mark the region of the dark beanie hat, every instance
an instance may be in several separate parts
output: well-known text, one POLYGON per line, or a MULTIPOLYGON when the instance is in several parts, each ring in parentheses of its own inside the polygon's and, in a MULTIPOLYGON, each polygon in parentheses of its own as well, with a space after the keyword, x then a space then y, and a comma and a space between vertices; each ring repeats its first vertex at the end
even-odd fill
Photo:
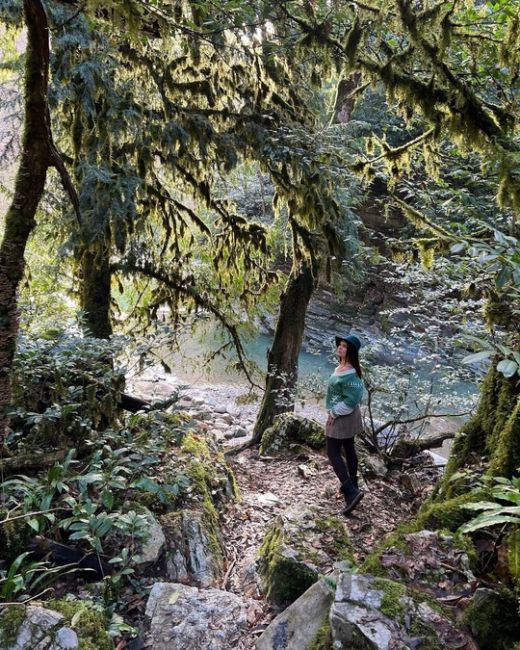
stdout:
POLYGON ((352 335, 344 336, 336 336, 335 338, 336 346, 338 346, 340 342, 341 341, 345 341, 349 343, 355 347, 357 351, 359 351, 362 345, 360 340, 356 335, 350 334, 352 335))

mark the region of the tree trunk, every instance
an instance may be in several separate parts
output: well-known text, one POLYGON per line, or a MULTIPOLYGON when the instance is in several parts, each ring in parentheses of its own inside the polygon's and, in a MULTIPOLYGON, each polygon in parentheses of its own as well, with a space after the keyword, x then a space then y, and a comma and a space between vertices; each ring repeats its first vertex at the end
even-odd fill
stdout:
POLYGON ((354 73, 346 79, 341 79, 338 84, 336 91, 335 103, 332 117, 331 124, 345 124, 350 121, 355 105, 355 98, 351 94, 357 87, 359 85, 360 77, 359 73, 354 73))
POLYGON ((27 29, 27 44, 25 68, 25 118, 20 163, 15 183, 13 199, 6 216, 4 236, 0 248, 0 450, 5 448, 5 435, 8 422, 5 413, 5 407, 11 402, 11 390, 10 375, 14 356, 19 325, 17 296, 25 265, 25 249, 29 236, 35 225, 35 214, 44 190, 47 171, 50 164, 50 129, 47 99, 49 56, 49 38, 46 14, 39 0, 24 0, 24 12, 27 29))
POLYGON ((104 242, 97 242, 95 246, 84 251, 81 257, 81 269, 80 273, 81 281, 81 307, 85 314, 85 326, 93 337, 107 339, 112 333, 112 327, 110 317, 111 289, 111 274, 109 254, 109 245, 104 242))
POLYGON ((455 440, 446 474, 448 478, 458 471, 483 457, 486 460, 490 474, 510 477, 520 465, 520 389, 516 378, 507 379, 497 369, 498 359, 495 359, 481 387, 480 400, 476 413, 462 428, 455 440))
POLYGON ((265 393, 259 410, 251 443, 259 442, 263 433, 273 422, 276 415, 294 410, 295 391, 298 374, 298 358, 303 338, 306 311, 314 288, 314 279, 310 262, 305 259, 292 269, 286 289, 281 297, 280 310, 273 342, 268 354, 268 364, 265 393))

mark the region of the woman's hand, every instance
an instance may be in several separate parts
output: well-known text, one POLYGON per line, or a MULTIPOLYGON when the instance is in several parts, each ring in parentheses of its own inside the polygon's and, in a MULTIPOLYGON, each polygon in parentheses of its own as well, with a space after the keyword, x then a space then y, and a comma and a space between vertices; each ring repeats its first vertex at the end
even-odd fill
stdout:
POLYGON ((327 426, 331 426, 334 422, 335 421, 335 417, 330 413, 329 412, 327 422, 327 426))

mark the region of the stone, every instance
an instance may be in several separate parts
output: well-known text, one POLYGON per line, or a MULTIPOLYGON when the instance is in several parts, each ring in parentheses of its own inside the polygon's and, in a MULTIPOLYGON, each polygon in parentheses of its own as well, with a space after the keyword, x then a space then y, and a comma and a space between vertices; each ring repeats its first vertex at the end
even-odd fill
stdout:
POLYGON ((367 575, 345 572, 340 575, 337 584, 336 594, 335 598, 336 602, 341 602, 352 601, 364 603, 366 606, 378 609, 381 607, 383 593, 372 587, 373 579, 367 575))
POLYGON ((383 478, 387 475, 388 469, 384 461, 378 455, 372 454, 368 454, 363 457, 363 462, 365 469, 366 474, 369 476, 373 476, 383 478))
POLYGON ((322 448, 325 444, 324 428, 322 424, 310 419, 297 416, 291 413, 285 413, 275 417, 273 425, 266 430, 263 435, 260 450, 261 455, 274 455, 291 446, 291 444, 303 444, 308 445, 314 448, 322 448))
POLYGON ((335 603, 332 608, 330 618, 334 648, 354 650, 390 650, 406 646, 404 639, 400 639, 399 628, 393 621, 374 611, 369 608, 351 603, 335 603))
POLYGON ((171 650, 176 647, 185 650, 227 650, 235 646, 247 623, 247 612, 246 603, 235 594, 217 589, 202 589, 174 583, 155 583, 151 590, 146 609, 146 616, 151 618, 148 645, 155 650, 171 650))
POLYGON ((167 555, 167 575, 170 580, 177 582, 189 582, 201 587, 209 587, 222 572, 222 556, 220 547, 211 541, 216 531, 208 530, 203 513, 195 511, 184 510, 173 519, 169 519, 169 545, 171 550, 167 555))
POLYGON ((274 619, 259 638, 256 644, 256 650, 306 650, 311 647, 315 640, 319 630, 327 616, 334 597, 334 593, 330 586, 321 579, 306 591, 293 603, 274 619))
POLYGON ((233 437, 238 438, 248 436, 249 434, 248 430, 241 426, 237 426, 234 431, 233 436, 233 437))
POLYGON ((24 617, 21 621, 15 636, 14 643, 7 645, 2 642, 2 638, 0 633, 0 650, 74 650, 79 647, 79 641, 77 635, 71 628, 59 626, 64 622, 64 616, 56 611, 39 606, 29 605, 25 608, 24 617))
POLYGON ((166 540, 164 533, 161 526, 154 516, 146 507, 139 506, 139 514, 143 514, 146 518, 147 522, 147 529, 149 534, 146 540, 143 542, 142 547, 138 555, 134 557, 135 564, 141 566, 155 564, 159 559, 163 550, 166 540))
POLYGON ((64 627, 59 629, 55 636, 54 643, 51 648, 51 650, 73 650, 79 647, 79 641, 76 632, 70 628, 64 627))

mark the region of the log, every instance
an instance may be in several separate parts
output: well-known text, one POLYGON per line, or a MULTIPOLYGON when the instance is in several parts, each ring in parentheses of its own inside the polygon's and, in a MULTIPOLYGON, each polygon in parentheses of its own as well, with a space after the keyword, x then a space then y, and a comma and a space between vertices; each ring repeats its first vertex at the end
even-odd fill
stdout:
POLYGON ((429 449, 434 449, 440 447, 445 440, 454 438, 456 434, 455 432, 446 432, 432 437, 412 439, 408 438, 402 438, 398 440, 391 450, 390 456, 393 460, 398 459, 404 459, 409 458, 429 449))
POLYGON ((0 459, 0 473, 7 472, 11 472, 15 470, 40 468, 51 465, 55 462, 64 460, 69 450, 68 448, 66 449, 60 449, 52 452, 41 454, 42 453, 37 453, 21 456, 16 456, 0 459))

